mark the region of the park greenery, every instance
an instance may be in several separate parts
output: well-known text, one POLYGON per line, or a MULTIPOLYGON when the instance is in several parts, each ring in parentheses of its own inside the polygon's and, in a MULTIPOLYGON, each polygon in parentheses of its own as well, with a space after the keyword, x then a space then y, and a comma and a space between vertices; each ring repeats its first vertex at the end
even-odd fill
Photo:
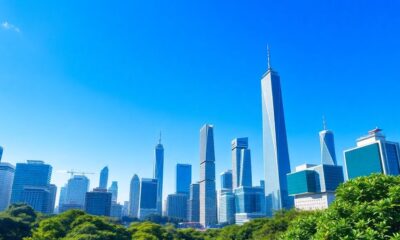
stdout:
POLYGON ((233 225, 218 229, 209 229, 205 231, 190 229, 177 229, 175 222, 167 219, 153 216, 151 220, 158 221, 162 224, 146 221, 134 221, 127 227, 109 218, 89 215, 80 210, 71 210, 61 214, 52 216, 46 216, 36 213, 31 207, 21 204, 13 204, 5 211, 0 214, 0 240, 53 240, 58 239, 67 240, 125 240, 136 239, 140 240, 177 239, 189 240, 228 239, 236 240, 259 239, 319 239, 375 239, 400 240, 400 177, 389 176, 374 174, 368 177, 362 177, 348 181, 340 186, 337 190, 335 202, 327 209, 322 211, 299 211, 293 210, 277 212, 273 218, 256 219, 241 226, 233 225))

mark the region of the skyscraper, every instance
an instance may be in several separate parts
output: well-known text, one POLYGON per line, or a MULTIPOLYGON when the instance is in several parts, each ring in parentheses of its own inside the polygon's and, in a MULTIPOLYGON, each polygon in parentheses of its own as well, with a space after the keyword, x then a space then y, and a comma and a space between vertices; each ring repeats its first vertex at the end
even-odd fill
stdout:
POLYGON ((222 224, 234 224, 235 222, 235 196, 231 190, 225 191, 227 190, 221 190, 220 200, 219 205, 219 223, 222 224))
POLYGON ((320 131, 319 135, 320 137, 321 156, 322 164, 331 165, 337 165, 335 149, 334 140, 334 136, 333 132, 327 129, 325 119, 324 120, 324 130, 320 131))
POLYGON ((1 163, 3 152, 3 147, 0 146, 0 161, 1 163))
POLYGON ((242 150, 248 148, 248 138, 236 138, 234 139, 233 139, 231 144, 232 148, 232 180, 233 188, 236 188, 240 186, 241 163, 242 157, 242 150))
POLYGON ((0 211, 2 211, 6 209, 9 205, 11 196, 13 180, 14 178, 15 168, 12 164, 3 162, 0 162, 0 211))
POLYGON ((344 151, 345 174, 347 179, 355 178, 361 176, 367 176, 373 173, 381 173, 387 175, 400 175, 400 169, 399 162, 400 158, 400 152, 399 143, 395 142, 387 141, 385 136, 382 134, 382 130, 378 128, 370 131, 368 135, 357 140, 357 146, 351 149, 344 151))
POLYGON ((100 176, 99 187, 99 188, 103 189, 107 189, 108 185, 108 178, 109 170, 107 166, 105 167, 101 170, 100 176))
POLYGON ((200 223, 205 227, 211 226, 217 223, 217 205, 215 175, 215 158, 214 145, 213 126, 205 124, 200 131, 200 194, 200 223))
POLYGON ((111 210, 111 204, 112 194, 106 191, 108 190, 101 188, 96 188, 92 190, 94 191, 88 192, 86 193, 85 210, 86 213, 99 216, 110 216, 111 210))
POLYGON ((64 204, 69 204, 80 205, 76 208, 82 209, 84 208, 86 193, 89 189, 89 180, 86 176, 80 175, 74 175, 73 177, 68 180, 67 190, 66 201, 64 204))
POLYGON ((59 213, 60 213, 64 212, 62 210, 62 206, 67 203, 67 198, 68 184, 66 184, 60 188, 59 202, 58 205, 59 213))
POLYGON ((157 214, 159 213, 157 208, 158 186, 157 179, 154 179, 142 178, 140 186, 140 190, 139 209, 139 219, 143 219, 149 215, 153 214, 157 214))
POLYGON ((189 222, 199 222, 200 201, 200 187, 199 183, 192 183, 190 187, 190 194, 188 204, 188 218, 189 222))
POLYGON ((112 181, 112 183, 109 189, 108 190, 111 194, 112 192, 112 202, 115 202, 113 203, 117 202, 118 196, 118 182, 116 181, 112 181))
POLYGON ((161 143, 161 133, 160 135, 159 143, 158 143, 155 148, 155 156, 154 175, 154 179, 157 179, 157 185, 158 183, 157 190, 157 211, 159 215, 162 215, 162 204, 163 196, 162 198, 163 188, 163 175, 164 155, 164 149, 162 144, 161 143))
POLYGON ((235 201, 235 206, 236 204, 235 211, 236 211, 235 218, 235 222, 240 225, 253 219, 260 218, 265 216, 265 202, 264 189, 261 187, 249 187, 241 186, 241 187, 234 189, 235 201))
POLYGON ((265 187, 266 201, 266 210, 268 216, 272 216, 273 212, 283 208, 290 209, 293 205, 293 198, 288 196, 286 174, 290 173, 290 165, 287 139, 283 104, 279 74, 273 70, 270 65, 270 60, 269 48, 268 50, 268 69, 261 80, 262 96, 263 135, 263 154, 265 169, 265 177, 266 183, 265 187))
POLYGON ((183 220, 187 220, 187 209, 188 195, 185 193, 176 193, 174 194, 169 194, 167 198, 167 216, 183 220))
POLYGON ((242 149, 241 152, 241 158, 240 177, 240 181, 239 186, 243 186, 250 187, 252 186, 252 175, 251 156, 250 149, 242 149))
POLYGON ((50 182, 52 170, 52 167, 42 161, 36 160, 28 160, 27 163, 17 163, 14 178, 12 189, 11 202, 12 203, 24 202, 32 206, 36 210, 45 213, 50 213, 53 211, 49 205, 52 192, 52 187, 50 186, 50 182))
POLYGON ((220 175, 221 179, 221 190, 232 190, 232 183, 233 177, 232 170, 228 170, 224 172, 223 171, 220 175))
POLYGON ((188 195, 189 195, 190 191, 191 180, 192 176, 192 166, 189 164, 177 164, 176 167, 176 193, 182 193, 188 195))
POLYGON ((138 217, 139 200, 140 194, 140 182, 139 178, 136 174, 132 177, 130 185, 130 190, 129 209, 129 215, 133 217, 138 217))

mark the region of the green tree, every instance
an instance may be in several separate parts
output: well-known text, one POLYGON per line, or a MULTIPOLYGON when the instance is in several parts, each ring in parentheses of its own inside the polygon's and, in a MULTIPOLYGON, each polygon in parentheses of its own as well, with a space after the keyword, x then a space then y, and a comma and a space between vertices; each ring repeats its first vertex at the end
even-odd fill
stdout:
POLYGON ((31 230, 37 223, 38 216, 33 209, 29 206, 25 204, 11 204, 8 209, 0 214, 0 240, 20 240, 31 235, 31 230))

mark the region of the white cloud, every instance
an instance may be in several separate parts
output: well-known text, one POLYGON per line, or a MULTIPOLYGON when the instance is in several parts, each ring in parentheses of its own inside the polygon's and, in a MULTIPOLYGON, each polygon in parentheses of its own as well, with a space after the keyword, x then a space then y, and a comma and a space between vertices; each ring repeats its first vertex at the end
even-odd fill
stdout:
POLYGON ((9 30, 14 31, 19 33, 20 31, 20 29, 16 26, 12 24, 7 21, 3 21, 5 22, 1 23, 1 28, 6 29, 4 30, 9 30))

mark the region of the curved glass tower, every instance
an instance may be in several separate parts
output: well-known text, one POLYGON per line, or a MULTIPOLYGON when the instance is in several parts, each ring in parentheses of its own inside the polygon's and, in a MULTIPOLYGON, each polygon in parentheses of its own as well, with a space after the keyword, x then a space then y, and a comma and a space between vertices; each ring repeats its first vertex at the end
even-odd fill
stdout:
POLYGON ((130 184, 130 194, 129 205, 129 215, 133 217, 138 217, 139 200, 140 186, 140 182, 139 177, 135 174, 132 178, 130 184))
POLYGON ((109 170, 107 166, 105 167, 101 170, 100 176, 99 187, 101 189, 107 189, 108 182, 108 178, 109 170))
POLYGON ((287 139, 283 105, 279 74, 273 70, 270 65, 270 59, 269 48, 268 50, 268 69, 261 80, 262 94, 263 137, 263 154, 265 169, 265 179, 266 209, 267 216, 271 216, 276 211, 284 208, 289 210, 293 205, 293 198, 288 196, 286 175, 290 172, 290 164, 287 139))
POLYGON ((324 130, 323 130, 319 133, 320 139, 321 154, 321 158, 322 164, 331 165, 337 165, 335 149, 334 140, 334 135, 332 131, 328 130, 327 131, 325 120, 324 121, 324 130))

